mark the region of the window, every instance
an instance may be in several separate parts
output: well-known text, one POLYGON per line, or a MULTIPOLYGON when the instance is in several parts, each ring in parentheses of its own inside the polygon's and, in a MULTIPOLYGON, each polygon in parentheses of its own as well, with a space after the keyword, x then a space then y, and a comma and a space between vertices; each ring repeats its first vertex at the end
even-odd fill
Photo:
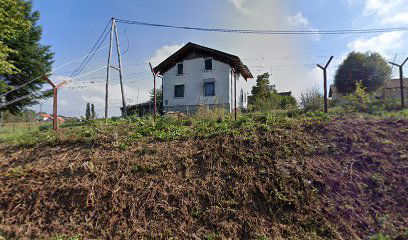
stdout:
POLYGON ((183 98, 184 96, 184 85, 175 85, 174 88, 174 97, 179 98, 183 98))
POLYGON ((204 96, 215 96, 215 83, 213 82, 205 82, 204 85, 204 96))
POLYGON ((182 75, 183 73, 183 63, 179 63, 178 65, 177 63, 177 73, 178 75, 182 75))
POLYGON ((165 100, 165 105, 168 105, 168 100, 165 100))
POLYGON ((208 71, 212 70, 212 59, 206 59, 205 62, 205 70, 208 71))

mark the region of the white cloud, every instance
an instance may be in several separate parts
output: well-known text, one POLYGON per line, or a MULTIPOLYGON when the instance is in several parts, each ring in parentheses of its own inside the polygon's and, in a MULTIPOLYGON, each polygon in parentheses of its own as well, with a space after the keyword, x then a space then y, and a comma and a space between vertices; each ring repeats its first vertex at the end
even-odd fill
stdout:
MULTIPOLYGON (((363 11, 363 15, 361 15, 353 21, 367 24, 366 28, 375 28, 379 26, 388 27, 402 27, 408 24, 408 7, 407 0, 347 0, 357 11, 363 11), (362 10, 360 10, 357 6, 362 7, 362 10), (363 5, 356 5, 361 4, 363 5)), ((355 51, 365 52, 367 51, 378 52, 389 58, 389 57, 407 47, 407 45, 403 37, 407 35, 402 32, 391 32, 379 34, 370 38, 362 38, 362 37, 355 39, 347 44, 348 49, 355 51)))
POLYGON ((371 17, 370 22, 373 23, 378 23, 382 25, 393 24, 404 24, 408 23, 408 7, 407 0, 346 0, 350 7, 355 8, 361 6, 363 7, 362 12, 364 17, 371 17))
POLYGON ((157 49, 154 56, 150 58, 149 62, 152 62, 154 66, 155 65, 156 65, 163 61, 184 46, 184 44, 176 44, 174 45, 167 45, 157 49))
MULTIPOLYGON (((288 16, 286 19, 290 26, 294 27, 301 28, 311 31, 315 31, 319 30, 311 26, 311 24, 308 18, 305 17, 301 11, 298 12, 298 13, 292 16, 288 16)), ((315 34, 312 39, 315 41, 319 41, 320 40, 320 36, 319 34, 315 34)))
POLYGON ((288 21, 290 25, 295 26, 299 26, 308 27, 310 26, 310 22, 307 18, 303 16, 302 12, 299 11, 298 13, 292 16, 287 17, 287 21, 288 21))
POLYGON ((246 8, 244 6, 247 0, 229 0, 230 3, 234 5, 236 9, 238 9, 241 13, 246 15, 250 15, 251 12, 246 8))
POLYGON ((389 17, 384 18, 383 23, 386 24, 407 24, 408 22, 408 11, 406 12, 401 12, 389 17))
POLYGON ((366 38, 360 38, 350 42, 347 46, 350 50, 355 51, 362 52, 373 51, 381 53, 386 55, 388 51, 392 50, 396 50, 401 47, 402 42, 404 33, 400 32, 392 32, 388 33, 384 33, 380 35, 370 38, 364 39, 366 38))
POLYGON ((402 4, 406 4, 406 0, 366 0, 364 10, 365 14, 375 14, 380 16, 384 16, 388 15, 394 11, 402 4))

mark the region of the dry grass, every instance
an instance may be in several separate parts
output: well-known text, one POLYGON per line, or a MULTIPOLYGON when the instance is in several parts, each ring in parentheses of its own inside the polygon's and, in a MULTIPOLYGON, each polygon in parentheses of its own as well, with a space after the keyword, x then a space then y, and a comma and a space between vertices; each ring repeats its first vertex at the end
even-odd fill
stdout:
POLYGON ((17 147, 3 147, 5 159, 0 161, 0 232, 9 237, 35 238, 61 236, 80 236, 84 238, 123 239, 335 239, 364 238, 379 233, 402 238, 408 228, 407 195, 407 162, 408 147, 404 139, 408 139, 408 120, 337 120, 312 124, 302 121, 274 123, 266 119, 263 127, 249 127, 253 123, 247 122, 237 127, 241 133, 203 137, 194 136, 166 140, 144 137, 128 142, 126 147, 120 147, 122 124, 107 136, 97 133, 88 144, 63 140, 57 145, 50 143, 25 148, 17 147))

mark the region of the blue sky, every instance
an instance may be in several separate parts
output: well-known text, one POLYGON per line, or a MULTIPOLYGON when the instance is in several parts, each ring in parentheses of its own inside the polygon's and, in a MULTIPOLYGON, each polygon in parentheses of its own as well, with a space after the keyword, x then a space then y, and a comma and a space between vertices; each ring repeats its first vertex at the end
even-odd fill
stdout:
MULTIPOLYGON (((408 25, 408 0, 342 0, 332 1, 316 0, 312 1, 302 0, 283 1, 277 0, 158 0, 152 1, 130 0, 72 0, 66 1, 44 0, 34 0, 34 8, 42 13, 40 23, 43 27, 43 36, 42 43, 51 45, 55 54, 55 67, 87 54, 111 17, 148 22, 190 26, 259 29, 291 29, 322 30, 397 27, 408 25)), ((118 28, 123 51, 128 50, 123 57, 125 68, 126 99, 128 103, 139 103, 147 99, 149 91, 153 85, 147 62, 158 63, 189 41, 232 53, 241 57, 255 75, 267 71, 272 74, 271 82, 281 91, 293 91, 296 97, 305 89, 316 86, 321 88, 322 82, 321 71, 313 66, 318 63, 324 64, 330 55, 334 55, 335 59, 329 71, 329 82, 331 82, 336 67, 350 51, 378 51, 391 61, 397 54, 397 62, 407 56, 406 33, 394 33, 359 35, 319 36, 265 36, 218 33, 207 33, 191 31, 162 29, 120 24, 118 28)), ((98 115, 102 116, 104 89, 105 69, 79 79, 75 79, 60 92, 60 114, 70 116, 79 116, 84 114, 86 102, 95 103, 98 115)), ((116 74, 112 81, 110 106, 112 106, 111 115, 120 115, 120 92, 116 74)), ((83 73, 103 67, 107 60, 107 47, 96 54, 83 73)), ((66 66, 54 73, 52 78, 56 81, 67 79, 78 63, 66 66)), ((42 111, 51 112, 51 99, 42 102, 42 111)), ((39 105, 33 108, 39 111, 39 105)))

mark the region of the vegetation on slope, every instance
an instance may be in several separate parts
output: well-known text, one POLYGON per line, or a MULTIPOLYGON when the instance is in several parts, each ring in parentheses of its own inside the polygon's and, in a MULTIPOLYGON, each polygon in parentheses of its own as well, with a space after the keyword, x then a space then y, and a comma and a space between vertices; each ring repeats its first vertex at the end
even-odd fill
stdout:
POLYGON ((3 147, 4 159, 0 161, 0 230, 6 238, 20 237, 39 238, 74 236, 81 238, 164 239, 172 238, 183 239, 334 239, 365 238, 382 235, 405 239, 408 225, 406 175, 408 148, 404 140, 408 138, 407 119, 329 119, 325 114, 311 114, 291 118, 269 114, 242 115, 236 123, 227 116, 206 114, 201 117, 166 117, 155 122, 148 118, 113 119, 108 122, 94 121, 82 125, 65 128, 57 134, 44 130, 18 140, 26 146, 3 147))

